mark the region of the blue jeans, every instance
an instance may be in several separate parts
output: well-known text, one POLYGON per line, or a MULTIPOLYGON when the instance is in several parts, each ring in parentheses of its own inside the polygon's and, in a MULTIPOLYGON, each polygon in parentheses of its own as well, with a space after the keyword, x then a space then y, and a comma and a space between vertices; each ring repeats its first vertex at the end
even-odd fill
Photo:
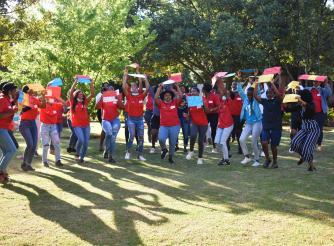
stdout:
POLYGON ((19 130, 23 137, 26 143, 26 147, 24 152, 23 163, 24 164, 28 165, 32 166, 31 165, 34 155, 37 145, 38 139, 38 135, 37 128, 35 120, 21 120, 19 128, 19 130))
POLYGON ((189 140, 190 132, 190 122, 187 120, 182 116, 183 117, 179 117, 181 125, 182 132, 184 145, 184 148, 187 148, 189 140))
MULTIPOLYGON (((63 124, 61 123, 56 123, 58 124, 54 124, 56 125, 56 129, 59 136, 59 140, 61 137, 61 133, 63 129, 63 124)), ((54 146, 51 140, 50 148, 51 150, 55 150, 54 146)))
POLYGON ((67 122, 69 129, 70 127, 71 133, 69 143, 69 148, 70 148, 74 149, 77 143, 78 138, 77 137, 75 134, 74 129, 72 125, 72 123, 70 119, 68 119, 67 122))
POLYGON ((159 133, 159 142, 162 150, 165 150, 166 148, 166 143, 167 137, 169 140, 169 155, 172 157, 175 151, 175 148, 177 141, 180 129, 180 125, 175 125, 177 126, 160 126, 159 133))
POLYGON ((140 154, 141 153, 143 152, 144 136, 144 126, 143 117, 128 117, 127 123, 129 131, 130 136, 127 144, 127 151, 130 151, 131 147, 132 147, 135 136, 137 134, 138 139, 137 146, 137 150, 140 154))
POLYGON ((116 145, 116 141, 117 135, 120 129, 120 122, 119 118, 116 118, 112 121, 104 120, 102 120, 102 126, 104 133, 105 131, 106 139, 106 148, 109 154, 111 155, 114 153, 116 145))
POLYGON ((12 139, 9 134, 7 129, 0 129, 0 140, 1 138, 0 144, 0 148, 2 152, 2 156, 0 158, 0 171, 5 172, 8 165, 11 160, 14 156, 16 152, 17 149, 12 139))
POLYGON ((80 160, 83 160, 87 152, 90 135, 90 126, 86 126, 88 127, 74 127, 74 131, 78 139, 77 144, 76 150, 78 155, 79 155, 80 160))
POLYGON ((60 153, 60 140, 59 135, 57 131, 57 127, 56 124, 47 124, 43 123, 42 122, 40 131, 41 133, 41 137, 43 148, 42 159, 43 163, 46 162, 47 162, 47 155, 49 148, 50 144, 50 140, 54 147, 55 153, 55 159, 56 163, 61 158, 60 153))

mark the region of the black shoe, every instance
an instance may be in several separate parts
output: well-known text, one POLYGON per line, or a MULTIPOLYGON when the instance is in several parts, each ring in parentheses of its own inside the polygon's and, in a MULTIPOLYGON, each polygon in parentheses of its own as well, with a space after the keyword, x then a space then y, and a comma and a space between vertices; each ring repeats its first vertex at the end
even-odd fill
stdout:
POLYGON ((170 157, 169 156, 168 161, 170 164, 175 164, 175 163, 172 157, 170 157))
POLYGON ((299 165, 303 164, 304 161, 301 157, 300 159, 297 163, 297 165, 299 165))
POLYGON ((104 151, 103 156, 104 159, 108 159, 108 152, 106 151, 104 151))
POLYGON ((271 160, 265 160, 264 164, 263 165, 264 168, 268 168, 271 162, 271 160))
POLYGON ((229 165, 227 166, 231 165, 230 161, 229 160, 225 160, 225 165, 229 165))
POLYGON ((58 161, 56 161, 55 165, 58 167, 63 167, 64 166, 59 159, 58 161))
POLYGON ((111 163, 115 163, 117 162, 113 159, 112 155, 109 155, 108 162, 111 163))
POLYGON ((223 159, 221 160, 220 160, 218 164, 219 166, 224 165, 225 165, 225 160, 223 159))
POLYGON ((162 149, 161 155, 161 159, 165 159, 166 155, 168 152, 167 148, 166 150, 165 148, 163 151, 162 149))
POLYGON ((29 170, 28 166, 24 163, 21 164, 21 169, 26 172, 26 171, 30 171, 29 170))
POLYGON ((311 167, 309 167, 308 170, 309 171, 311 172, 315 170, 311 167))
POLYGON ((270 167, 273 169, 279 168, 278 167, 278 166, 277 162, 273 162, 272 166, 270 167))
POLYGON ((72 148, 68 147, 67 150, 68 153, 71 153, 72 152, 72 148))
POLYGON ((86 162, 82 159, 78 159, 77 161, 79 165, 84 164, 86 162))
POLYGON ((49 166, 48 162, 43 162, 44 167, 49 167, 49 166))
POLYGON ((31 165, 27 165, 28 172, 29 171, 35 171, 35 170, 31 165))

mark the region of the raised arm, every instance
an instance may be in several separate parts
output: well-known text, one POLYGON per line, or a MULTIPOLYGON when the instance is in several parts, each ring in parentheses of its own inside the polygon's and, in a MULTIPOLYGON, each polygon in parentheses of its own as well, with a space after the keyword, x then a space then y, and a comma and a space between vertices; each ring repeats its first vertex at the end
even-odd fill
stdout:
POLYGON ((258 85, 260 84, 256 83, 256 81, 254 82, 255 84, 255 88, 253 94, 254 98, 259 102, 261 102, 261 96, 259 94, 259 89, 258 85))
POLYGON ((128 78, 128 69, 126 66, 124 71, 123 78, 122 87, 124 95, 125 96, 129 95, 128 94, 128 86, 127 82, 128 78))
POLYGON ((237 86, 237 90, 239 94, 239 95, 242 99, 244 101, 246 97, 246 95, 243 90, 241 83, 238 83, 237 86))
MULTIPOLYGON (((143 87, 143 79, 142 78, 138 78, 139 80, 139 86, 138 87, 139 91, 142 91, 143 87)), ((139 63, 136 68, 136 73, 139 74, 140 72, 140 68, 139 63)))
POLYGON ((275 84, 275 82, 273 79, 271 82, 272 89, 273 89, 276 96, 278 100, 282 101, 283 99, 277 88, 275 84))
POLYGON ((90 93, 88 97, 87 96, 87 101, 88 103, 93 99, 95 95, 94 80, 92 80, 90 84, 90 93))
POLYGON ((77 79, 75 78, 74 82, 71 87, 70 90, 70 99, 72 102, 73 96, 73 94, 76 88, 77 83, 77 79))
POLYGON ((159 103, 160 97, 159 99, 162 88, 162 84, 159 85, 154 97, 155 104, 158 105, 159 103))
POLYGON ((144 97, 146 97, 149 91, 149 87, 150 87, 147 76, 145 76, 145 87, 146 89, 143 93, 144 97))

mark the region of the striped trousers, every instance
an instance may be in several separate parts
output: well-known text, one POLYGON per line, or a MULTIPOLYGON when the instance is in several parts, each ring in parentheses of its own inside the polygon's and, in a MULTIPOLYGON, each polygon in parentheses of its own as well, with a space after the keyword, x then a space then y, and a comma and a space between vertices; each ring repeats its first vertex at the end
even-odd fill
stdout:
POLYGON ((317 141, 320 135, 320 129, 318 123, 314 120, 304 120, 303 118, 302 123, 302 127, 300 131, 298 131, 298 132, 292 140, 291 145, 291 150, 299 154, 303 160, 309 162, 313 161, 313 154, 316 147, 317 141))

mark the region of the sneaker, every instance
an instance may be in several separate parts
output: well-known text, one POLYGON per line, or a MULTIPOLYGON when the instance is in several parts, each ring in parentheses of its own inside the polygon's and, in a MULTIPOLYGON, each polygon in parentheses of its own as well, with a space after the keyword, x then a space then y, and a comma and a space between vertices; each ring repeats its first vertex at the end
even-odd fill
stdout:
POLYGON ((104 151, 103 156, 104 159, 108 159, 108 151, 104 151))
POLYGON ((218 165, 220 166, 225 165, 225 160, 223 159, 219 161, 218 165))
POLYGON ((297 163, 297 165, 299 165, 303 164, 304 161, 301 157, 297 163))
POLYGON ((245 165, 246 164, 252 161, 252 159, 248 157, 245 157, 241 162, 241 164, 245 165))
POLYGON ((231 165, 230 161, 229 160, 225 160, 225 165, 229 165, 227 166, 231 165))
POLYGON ((293 152, 291 148, 289 148, 289 153, 291 154, 295 153, 294 150, 293 152))
POLYGON ((161 159, 165 159, 166 155, 168 152, 168 151, 169 150, 165 149, 161 151, 161 159))
POLYGON ((260 156, 263 157, 265 157, 265 155, 263 151, 262 150, 260 156))
POLYGON ((264 168, 268 168, 271 162, 271 160, 265 160, 264 164, 263 165, 264 168))
POLYGON ((255 162, 252 164, 253 167, 257 167, 261 165, 259 162, 260 161, 255 160, 257 161, 253 161, 255 162))
POLYGON ((26 172, 29 171, 28 168, 28 166, 24 163, 21 164, 21 169, 26 172))
POLYGON ((322 146, 320 145, 317 146, 317 151, 320 152, 322 151, 322 146))
POLYGON ((63 167, 64 166, 61 162, 61 160, 57 160, 59 161, 56 161, 55 165, 58 167, 63 167))
POLYGON ((44 167, 49 167, 49 166, 48 162, 43 162, 44 167))
POLYGON ((131 158, 131 154, 128 152, 126 152, 125 156, 125 160, 129 160, 131 158))
POLYGON ((202 158, 198 158, 197 163, 197 165, 202 165, 203 163, 203 159, 202 158))
POLYGON ((108 160, 109 163, 115 163, 117 162, 113 159, 112 155, 109 155, 108 160))
POLYGON ((8 174, 1 172, 0 173, 0 183, 5 184, 9 182, 9 178, 8 174))
POLYGON ((186 154, 186 159, 188 160, 192 160, 191 159, 194 153, 193 151, 189 151, 187 155, 186 154))
POLYGON ((155 148, 152 147, 149 152, 150 154, 154 154, 155 152, 155 148))
POLYGON ((215 148, 213 148, 211 152, 212 153, 218 153, 217 149, 215 148))
POLYGON ((78 161, 77 161, 79 165, 84 164, 86 162, 82 159, 78 159, 78 161))
POLYGON ((138 158, 140 161, 146 161, 146 160, 143 155, 139 155, 138 158))
POLYGON ((27 165, 28 172, 29 171, 35 171, 35 170, 31 165, 27 165))
POLYGON ((171 156, 168 158, 168 162, 171 164, 175 164, 175 163, 172 157, 171 156))
POLYGON ((278 168, 277 162, 274 161, 271 167, 271 168, 275 169, 278 168))

